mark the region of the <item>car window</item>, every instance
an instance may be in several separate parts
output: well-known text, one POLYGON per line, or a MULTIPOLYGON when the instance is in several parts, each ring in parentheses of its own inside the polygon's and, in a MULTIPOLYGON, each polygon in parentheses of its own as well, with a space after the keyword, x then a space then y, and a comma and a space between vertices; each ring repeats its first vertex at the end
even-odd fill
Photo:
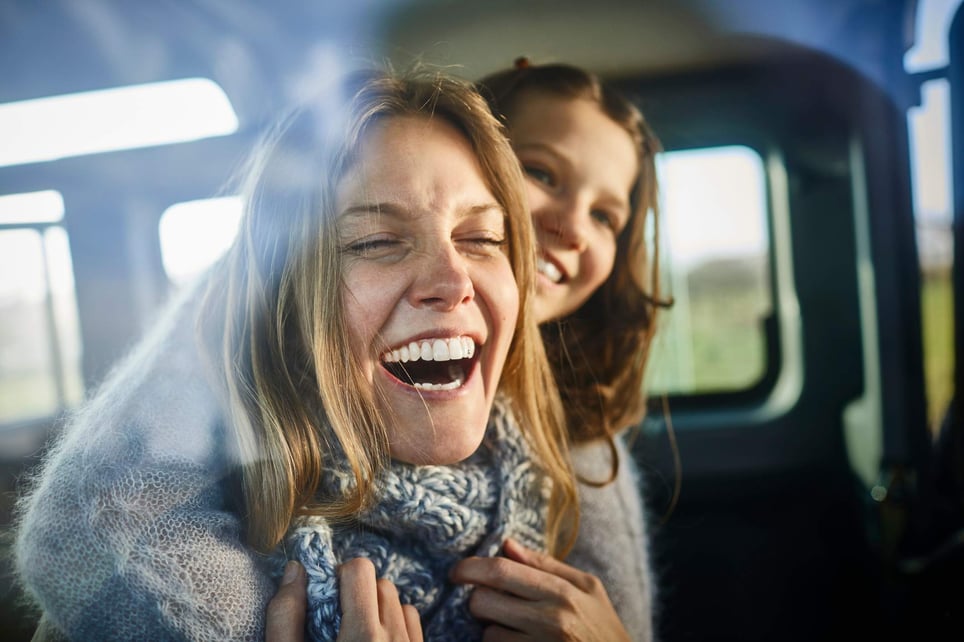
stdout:
POLYGON ((662 214, 661 248, 664 278, 674 302, 663 318, 661 332, 657 334, 648 382, 652 392, 681 395, 749 389, 766 374, 768 359, 765 320, 772 312, 767 196, 763 160, 756 151, 743 145, 664 152, 658 160, 662 214))
POLYGON ((68 237, 62 223, 65 202, 56 190, 0 196, 0 348, 0 425, 54 415, 77 403, 83 396, 80 363, 81 354, 78 319, 68 237))

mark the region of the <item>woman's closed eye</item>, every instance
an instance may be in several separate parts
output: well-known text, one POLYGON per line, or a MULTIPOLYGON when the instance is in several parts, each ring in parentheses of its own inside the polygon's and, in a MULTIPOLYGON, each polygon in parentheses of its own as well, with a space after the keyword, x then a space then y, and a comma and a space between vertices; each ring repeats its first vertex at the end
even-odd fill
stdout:
POLYGON ((502 252, 507 243, 505 234, 485 233, 480 234, 465 236, 457 239, 457 243, 468 252, 474 254, 490 255, 498 252, 502 252))
POLYGON ((393 237, 377 236, 355 240, 347 243, 342 248, 344 252, 364 257, 375 256, 388 253, 397 248, 401 245, 401 241, 393 237))

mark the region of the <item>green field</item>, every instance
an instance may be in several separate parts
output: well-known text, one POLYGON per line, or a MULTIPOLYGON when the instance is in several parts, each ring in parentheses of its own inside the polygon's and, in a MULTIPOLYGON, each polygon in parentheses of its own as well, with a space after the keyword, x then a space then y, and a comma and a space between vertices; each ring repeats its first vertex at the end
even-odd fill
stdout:
POLYGON ((953 300, 950 274, 926 275, 922 281, 921 301, 925 380, 927 395, 929 425, 935 433, 951 399, 953 387, 953 362, 954 348, 953 325, 953 300))
MULTIPOLYGON (((702 282, 691 280, 691 289, 685 302, 666 312, 661 320, 647 379, 650 393, 689 394, 743 389, 754 384, 766 369, 762 320, 769 307, 768 298, 761 287, 729 266, 716 265, 713 272, 704 272, 702 282)), ((921 281, 921 300, 925 383, 927 398, 929 427, 935 433, 951 399, 953 383, 953 299, 949 273, 926 274, 921 281)))

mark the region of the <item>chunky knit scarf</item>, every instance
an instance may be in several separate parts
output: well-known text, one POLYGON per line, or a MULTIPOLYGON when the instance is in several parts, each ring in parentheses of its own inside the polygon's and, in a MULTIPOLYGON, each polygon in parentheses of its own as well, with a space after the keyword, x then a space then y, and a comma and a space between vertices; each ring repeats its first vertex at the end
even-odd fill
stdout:
MULTIPOLYGON (((521 432, 504 404, 497 403, 482 445, 472 457, 454 466, 415 466, 395 462, 378 482, 375 505, 348 524, 331 524, 319 517, 301 518, 286 539, 288 556, 303 563, 308 575, 308 632, 313 640, 335 640, 341 623, 336 569, 341 562, 364 556, 374 563, 377 576, 390 579, 396 586, 403 604, 413 604, 420 612, 425 639, 480 639, 482 627, 467 611, 470 588, 450 583, 447 575, 454 562, 469 556, 496 556, 505 538, 510 536, 537 550, 545 550, 545 516, 550 488, 548 479, 539 471, 521 432)), ((330 473, 323 482, 325 492, 340 492, 350 483, 347 476, 330 473)))

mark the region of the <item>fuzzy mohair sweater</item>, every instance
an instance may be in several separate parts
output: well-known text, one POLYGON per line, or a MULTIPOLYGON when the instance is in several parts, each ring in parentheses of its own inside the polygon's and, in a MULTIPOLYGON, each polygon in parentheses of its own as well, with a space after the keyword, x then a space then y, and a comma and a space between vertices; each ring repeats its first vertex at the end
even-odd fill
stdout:
MULTIPOLYGON (((95 395, 70 422, 48 453, 30 492, 21 500, 16 547, 16 566, 22 582, 44 612, 47 632, 78 640, 136 639, 263 640, 265 606, 276 589, 277 563, 244 545, 242 521, 229 489, 238 465, 226 444, 231 443, 215 395, 203 373, 193 332, 197 290, 183 293, 166 311, 150 334, 114 370, 95 395)), ((651 640, 651 581, 646 553, 645 527, 637 483, 626 448, 620 445, 623 464, 616 482, 600 489, 580 485, 583 518, 576 547, 566 561, 601 578, 633 640, 651 640)), ((579 448, 573 456, 578 470, 592 480, 606 477, 610 453, 605 445, 593 444, 579 448)))
MULTIPOLYGON (((580 527, 575 545, 565 561, 572 566, 596 576, 601 580, 627 632, 635 642, 651 642, 654 638, 654 609, 656 594, 653 574, 651 570, 646 523, 646 511, 641 493, 642 479, 625 442, 625 434, 617 436, 615 442, 620 464, 615 481, 599 488, 581 482, 578 487, 581 516, 580 527)), ((584 479, 594 481, 609 479, 612 455, 608 445, 599 440, 573 447, 572 454, 575 471, 584 479)))

